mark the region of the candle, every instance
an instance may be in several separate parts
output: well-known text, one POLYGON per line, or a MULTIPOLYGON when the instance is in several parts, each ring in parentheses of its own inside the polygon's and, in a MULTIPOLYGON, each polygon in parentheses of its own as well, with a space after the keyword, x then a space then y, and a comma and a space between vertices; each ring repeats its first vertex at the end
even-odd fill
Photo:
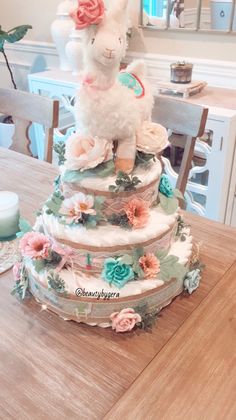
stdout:
POLYGON ((2 240, 13 237, 19 230, 19 199, 17 194, 13 192, 5 191, 0 191, 0 240, 2 240))
POLYGON ((178 63, 173 63, 170 65, 171 69, 171 82, 174 83, 190 83, 191 81, 193 64, 189 63, 181 62, 176 62, 178 63))

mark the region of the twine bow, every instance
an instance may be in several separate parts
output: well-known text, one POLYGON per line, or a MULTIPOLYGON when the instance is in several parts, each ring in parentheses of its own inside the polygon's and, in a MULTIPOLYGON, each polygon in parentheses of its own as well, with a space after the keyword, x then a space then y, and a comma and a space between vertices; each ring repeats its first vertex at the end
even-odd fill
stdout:
POLYGON ((53 251, 60 255, 61 256, 61 260, 59 264, 56 269, 57 272, 60 272, 61 270, 68 261, 71 263, 72 269, 73 267, 73 260, 72 258, 75 254, 71 247, 61 247, 55 242, 53 242, 52 247, 53 251))

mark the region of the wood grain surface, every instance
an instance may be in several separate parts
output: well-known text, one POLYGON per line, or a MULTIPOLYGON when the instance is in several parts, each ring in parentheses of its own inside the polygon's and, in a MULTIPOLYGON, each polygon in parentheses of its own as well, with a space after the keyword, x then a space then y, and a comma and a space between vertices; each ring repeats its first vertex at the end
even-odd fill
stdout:
MULTIPOLYGON (((208 406, 208 413, 214 409, 211 419, 233 418, 235 407, 231 408, 231 397, 235 392, 230 374, 233 367, 233 353, 232 342, 228 341, 224 325, 235 334, 235 314, 230 312, 235 295, 232 284, 235 279, 235 269, 233 265, 236 259, 236 230, 186 213, 185 220, 192 225, 192 231, 196 240, 202 243, 201 250, 201 257, 206 266, 200 287, 192 296, 183 295, 175 299, 170 306, 162 311, 152 332, 140 332, 117 335, 109 329, 102 329, 72 322, 65 322, 53 314, 42 310, 41 306, 31 298, 22 303, 9 294, 13 284, 11 272, 4 273, 0 279, 0 419, 37 419, 101 419, 107 414, 108 418, 128 418, 126 412, 122 411, 127 396, 130 405, 129 392, 135 392, 135 383, 143 377, 146 385, 138 395, 152 411, 143 411, 143 419, 154 418, 165 419, 165 412, 168 408, 167 415, 177 412, 178 416, 173 419, 195 419, 204 418, 198 405, 208 406), (159 399, 154 400, 148 391, 149 387, 155 386, 155 372, 164 378, 165 390, 159 388, 159 399), (225 372, 225 376, 227 398, 220 397, 213 379, 219 384, 225 372), (226 313, 227 289, 219 287, 226 282, 230 285, 229 312, 226 313), (159 356, 161 361, 149 380, 146 372, 153 363, 157 363, 159 356), (222 363, 216 368, 211 358, 219 360, 224 352, 229 356, 222 359, 222 363), (202 360, 196 353, 201 350, 200 336, 206 351, 202 360), (209 361, 210 376, 204 376, 204 368, 209 361), (200 385, 199 374, 204 384, 205 393, 199 393, 200 385), (183 399, 190 402, 187 410, 183 405, 183 399), (162 400, 162 417, 158 415, 158 407, 161 407, 162 400), (221 406, 228 417, 221 417, 221 406), (177 376, 182 374, 182 381, 177 382, 177 376), (223 307, 217 302, 222 298, 223 307), (222 315, 221 328, 218 323, 222 315), (223 321, 228 316, 226 326, 223 321), (192 355, 196 355, 195 364, 192 355), (119 410, 119 399, 122 406, 119 410)), ((57 173, 57 169, 46 163, 0 148, 0 189, 15 191, 20 195, 21 214, 33 223, 35 217, 34 213, 43 203, 52 190, 52 182, 57 173)), ((132 412, 126 409, 130 419, 139 417, 134 407, 140 402, 132 400, 132 412)), ((224 389, 222 384, 220 390, 224 389)))
POLYGON ((236 264, 236 262, 226 273, 215 288, 194 312, 177 334, 172 337, 169 342, 157 355, 105 418, 110 419, 163 419, 167 420, 176 419, 204 419, 208 420, 219 419, 236 419, 236 403, 235 398, 236 382, 236 264))

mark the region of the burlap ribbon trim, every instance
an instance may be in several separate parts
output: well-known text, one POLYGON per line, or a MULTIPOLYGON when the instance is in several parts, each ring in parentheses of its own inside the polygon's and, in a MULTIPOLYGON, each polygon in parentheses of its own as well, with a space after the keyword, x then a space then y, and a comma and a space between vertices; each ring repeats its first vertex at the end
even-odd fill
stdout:
MULTIPOLYGON (((76 294, 68 293, 64 296, 54 290, 51 290, 51 294, 57 296, 61 302, 65 301, 65 302, 69 300, 74 303, 78 302, 91 303, 97 305, 105 304, 107 305, 123 303, 128 303, 132 304, 135 302, 136 306, 140 300, 145 298, 149 298, 154 295, 158 294, 159 292, 172 286, 176 282, 176 278, 172 278, 165 282, 164 284, 148 290, 137 295, 137 294, 132 295, 123 297, 115 298, 111 298, 107 300, 100 299, 100 300, 93 297, 84 297, 80 296, 79 298, 76 294)), ((32 281, 36 284, 43 290, 48 292, 48 288, 40 281, 36 280, 32 275, 31 279, 31 283, 32 281)))
MULTIPOLYGON (((128 296, 120 298, 111 298, 106 301, 102 300, 97 300, 96 298, 82 297, 78 297, 73 294, 67 294, 66 297, 61 297, 56 291, 51 291, 51 295, 57 296, 61 303, 62 308, 63 306, 63 301, 69 301, 73 304, 86 303, 92 305, 88 314, 82 314, 78 317, 71 313, 66 312, 50 301, 40 293, 35 296, 38 300, 47 305, 47 309, 51 310, 64 318, 71 319, 81 322, 104 322, 109 320, 107 315, 100 314, 94 317, 93 312, 93 307, 97 307, 106 305, 107 310, 109 307, 109 314, 117 310, 117 305, 121 305, 120 310, 125 304, 125 307, 132 307, 136 306, 141 302, 147 301, 150 311, 157 308, 160 310, 171 302, 174 297, 180 294, 183 290, 182 284, 177 284, 175 289, 167 298, 167 296, 160 302, 154 302, 156 297, 158 300, 159 293, 166 289, 166 290, 171 289, 177 281, 174 277, 161 286, 155 288, 144 292, 139 295, 128 296)), ((47 291, 46 287, 39 283, 41 289, 47 291)), ((36 295, 35 294, 31 287, 30 287, 32 295, 36 295)), ((38 284, 38 282, 33 278, 33 283, 38 284)))
POLYGON ((124 191, 116 193, 115 192, 98 190, 90 188, 83 187, 77 184, 69 183, 67 183, 63 184, 63 192, 66 186, 68 186, 69 187, 71 191, 77 192, 81 192, 88 195, 101 196, 103 196, 112 199, 127 197, 131 196, 135 194, 136 195, 145 191, 150 188, 154 187, 158 182, 159 178, 157 178, 149 184, 131 191, 124 191))

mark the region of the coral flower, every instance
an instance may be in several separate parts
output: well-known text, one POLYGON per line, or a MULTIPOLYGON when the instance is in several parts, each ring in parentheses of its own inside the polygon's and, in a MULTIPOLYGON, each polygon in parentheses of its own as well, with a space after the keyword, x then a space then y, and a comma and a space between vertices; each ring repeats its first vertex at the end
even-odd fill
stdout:
POLYGON ((36 259, 44 259, 48 257, 49 256, 49 252, 51 245, 50 241, 44 234, 37 232, 32 231, 25 234, 22 238, 19 245, 21 252, 23 256, 30 257, 36 259))
POLYGON ((64 200, 60 209, 60 214, 67 216, 66 218, 66 222, 68 223, 77 222, 81 219, 82 215, 82 214, 86 214, 95 215, 96 211, 92 208, 94 204, 94 200, 92 196, 83 194, 84 193, 78 193, 67 199, 64 200))
POLYGON ((149 208, 147 203, 142 200, 137 199, 133 199, 125 206, 124 210, 126 214, 131 225, 135 228, 141 228, 145 226, 148 220, 149 214, 149 208))
POLYGON ((159 261, 154 254, 150 253, 148 253, 143 256, 139 258, 139 263, 141 267, 145 274, 145 277, 150 278, 152 278, 156 276, 160 271, 160 263, 159 261))

